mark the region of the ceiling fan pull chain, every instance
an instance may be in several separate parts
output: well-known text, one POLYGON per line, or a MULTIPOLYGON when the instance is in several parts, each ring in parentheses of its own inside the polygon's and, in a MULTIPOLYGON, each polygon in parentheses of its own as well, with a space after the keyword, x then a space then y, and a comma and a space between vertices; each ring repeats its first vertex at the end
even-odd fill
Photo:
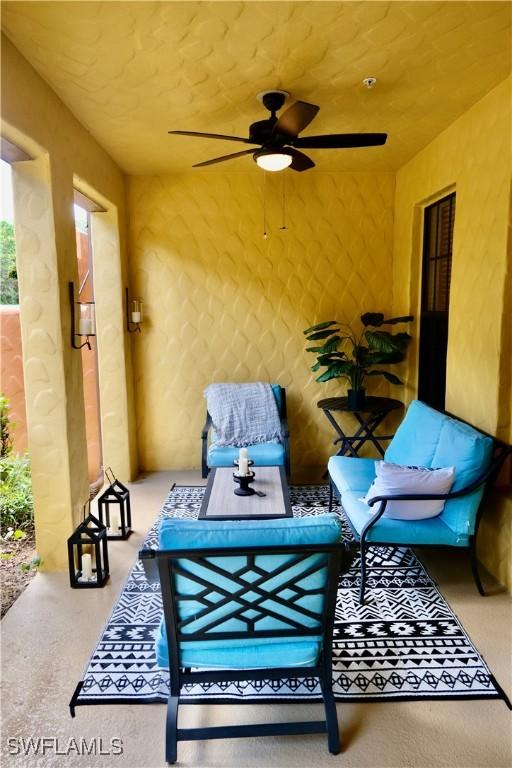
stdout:
POLYGON ((263 239, 266 240, 268 239, 267 225, 266 214, 266 177, 267 175, 265 171, 263 173, 263 239))
POLYGON ((285 231, 288 229, 286 223, 286 174, 282 174, 282 225, 279 230, 285 231))

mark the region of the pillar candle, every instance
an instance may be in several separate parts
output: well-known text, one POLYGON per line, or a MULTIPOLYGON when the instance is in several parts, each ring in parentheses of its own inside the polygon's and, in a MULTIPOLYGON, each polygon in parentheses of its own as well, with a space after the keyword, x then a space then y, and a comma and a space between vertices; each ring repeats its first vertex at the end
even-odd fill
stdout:
POLYGON ((247 448, 243 447, 239 449, 239 459, 248 459, 248 452, 247 448))
POLYGON ((112 535, 120 535, 120 519, 119 515, 117 511, 112 511, 110 514, 110 524, 112 535))
POLYGON ((79 335, 93 335, 93 327, 92 320, 88 318, 81 318, 79 321, 79 335))
POLYGON ((82 555, 82 577, 85 579, 92 579, 92 559, 90 554, 87 553, 82 555))
POLYGON ((238 474, 241 476, 247 476, 248 472, 248 459, 245 457, 241 457, 240 459, 239 457, 238 470, 238 474))
POLYGON ((141 321, 141 313, 138 311, 134 311, 130 314, 132 314, 132 322, 135 323, 140 323, 141 321))

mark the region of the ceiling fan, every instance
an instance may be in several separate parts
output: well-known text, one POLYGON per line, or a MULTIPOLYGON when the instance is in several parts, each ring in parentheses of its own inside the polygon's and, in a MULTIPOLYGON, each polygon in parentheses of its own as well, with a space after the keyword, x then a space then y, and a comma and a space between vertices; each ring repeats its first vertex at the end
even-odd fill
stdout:
POLYGON ((387 133, 332 134, 315 136, 299 137, 299 133, 307 127, 319 111, 318 106, 301 101, 296 102, 277 117, 276 112, 280 110, 289 95, 285 90, 271 90, 259 94, 258 98, 271 114, 269 118, 250 124, 248 138, 191 131, 169 131, 170 134, 192 136, 233 141, 260 146, 255 149, 248 149, 195 164, 193 167, 202 167, 222 162, 246 155, 252 155, 255 162, 263 169, 269 171, 278 171, 289 167, 293 170, 301 172, 315 166, 314 162, 298 148, 317 149, 350 148, 384 145, 387 138, 387 133))

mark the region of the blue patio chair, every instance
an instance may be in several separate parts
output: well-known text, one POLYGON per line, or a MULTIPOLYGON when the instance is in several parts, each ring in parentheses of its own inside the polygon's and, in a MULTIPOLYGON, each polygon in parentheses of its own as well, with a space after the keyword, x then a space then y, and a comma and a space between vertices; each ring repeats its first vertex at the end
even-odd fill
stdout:
POLYGON ((332 691, 332 638, 338 579, 345 562, 339 517, 333 514, 291 519, 217 522, 167 518, 160 527, 160 550, 144 550, 139 553, 148 578, 161 584, 164 614, 156 640, 156 652, 158 665, 169 670, 170 684, 166 726, 166 759, 169 764, 177 760, 177 741, 292 734, 327 733, 329 752, 338 754, 340 746, 336 709, 332 691), (220 726, 182 729, 177 725, 181 688, 186 684, 290 679, 318 678, 325 711, 325 720, 220 726))
POLYGON ((329 512, 332 508, 333 492, 339 497, 352 529, 360 543, 361 569, 360 602, 364 602, 367 571, 366 552, 370 546, 391 544, 401 546, 442 546, 468 549, 474 579, 481 596, 485 595, 478 571, 475 542, 478 528, 480 504, 486 483, 496 476, 506 458, 512 451, 511 447, 477 430, 470 425, 445 413, 437 411, 419 401, 413 401, 386 451, 384 460, 396 464, 432 468, 455 466, 455 480, 450 492, 446 494, 409 494, 373 497, 367 505, 363 499, 375 477, 375 459, 334 456, 329 460, 330 498, 329 512), (388 502, 392 500, 415 502, 435 499, 445 499, 443 511, 436 517, 414 520, 402 520, 383 517, 388 502))
MULTIPOLYGON (((287 419, 286 390, 278 384, 271 384, 281 423, 282 441, 278 442, 261 443, 247 446, 250 458, 254 461, 254 466, 284 466, 288 478, 290 474, 290 462, 289 431, 287 419)), ((210 468, 225 467, 233 467, 233 461, 238 458, 239 448, 232 446, 219 447, 215 445, 214 438, 208 447, 208 435, 212 433, 212 418, 207 410, 205 423, 201 432, 202 448, 202 477, 206 478, 210 468)))

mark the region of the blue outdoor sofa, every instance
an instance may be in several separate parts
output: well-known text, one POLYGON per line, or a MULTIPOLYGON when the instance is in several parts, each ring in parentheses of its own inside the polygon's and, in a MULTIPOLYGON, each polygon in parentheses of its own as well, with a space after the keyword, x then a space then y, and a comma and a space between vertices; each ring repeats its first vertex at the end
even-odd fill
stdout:
POLYGON ((361 568, 360 602, 364 602, 366 579, 366 552, 369 546, 380 544, 390 544, 406 546, 435 545, 469 549, 472 570, 476 585, 481 595, 485 594, 478 572, 475 543, 478 526, 480 504, 486 483, 497 474, 512 448, 477 430, 470 425, 447 414, 435 410, 419 401, 413 401, 385 453, 384 460, 399 465, 433 468, 455 467, 454 483, 449 494, 410 494, 373 497, 367 505, 363 499, 376 476, 375 459, 340 456, 331 457, 328 464, 330 487, 330 511, 334 494, 338 495, 355 537, 360 540, 361 568), (427 519, 411 520, 394 519, 383 516, 389 499, 415 502, 430 499, 446 499, 441 515, 427 519))

